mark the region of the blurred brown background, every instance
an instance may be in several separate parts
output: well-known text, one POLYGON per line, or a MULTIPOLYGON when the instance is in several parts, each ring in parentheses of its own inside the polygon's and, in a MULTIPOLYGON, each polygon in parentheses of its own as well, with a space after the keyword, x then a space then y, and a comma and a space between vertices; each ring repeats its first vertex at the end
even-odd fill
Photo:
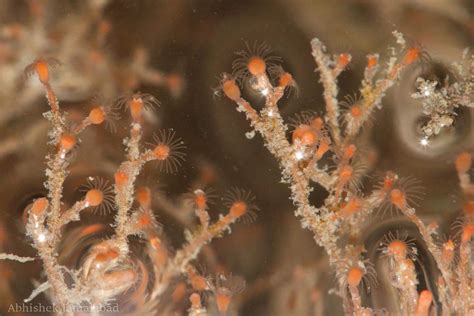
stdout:
MULTIPOLYGON (((350 0, 198 1, 184 0, 162 1, 58 1, 44 1, 44 36, 52 39, 54 45, 38 36, 37 42, 26 41, 11 55, 0 53, 0 171, 0 246, 3 251, 33 254, 22 232, 22 216, 24 208, 33 199, 44 194, 44 156, 46 152, 46 125, 41 113, 47 110, 47 104, 37 86, 25 84, 21 70, 38 55, 45 54, 56 57, 63 63, 53 84, 68 111, 85 113, 92 97, 97 94, 110 98, 123 92, 127 74, 121 73, 132 60, 136 48, 143 47, 148 51, 150 65, 165 72, 175 72, 182 75, 185 85, 182 95, 174 99, 167 89, 141 83, 136 86, 138 90, 154 94, 163 103, 146 130, 148 140, 155 129, 173 127, 186 143, 188 159, 176 175, 160 175, 151 167, 142 178, 143 183, 159 186, 169 200, 178 204, 180 196, 204 173, 210 172, 218 193, 233 186, 250 189, 256 196, 261 211, 256 222, 250 225, 236 225, 232 234, 213 242, 219 264, 247 279, 250 291, 244 298, 242 315, 307 315, 315 311, 310 299, 322 301, 319 312, 330 315, 334 309, 341 313, 339 299, 328 293, 334 279, 310 233, 301 229, 293 213, 286 185, 280 184, 280 175, 277 164, 263 146, 260 137, 248 140, 244 133, 250 130, 243 116, 235 111, 234 105, 222 98, 215 98, 213 88, 217 86, 219 73, 230 71, 235 52, 243 48, 245 43, 265 42, 284 60, 283 67, 293 74, 300 87, 300 97, 284 98, 279 107, 286 119, 303 110, 323 111, 321 92, 310 51, 309 40, 316 36, 326 43, 330 52, 351 52, 353 59, 350 69, 341 75, 341 96, 357 92, 367 53, 378 52, 383 56, 394 42, 391 32, 397 30, 405 34, 408 41, 421 43, 431 55, 432 64, 405 72, 403 82, 392 89, 365 136, 378 153, 379 160, 372 174, 389 169, 419 178, 423 183, 427 194, 418 211, 428 218, 436 218, 447 231, 457 212, 459 196, 452 160, 457 150, 473 148, 472 113, 460 110, 456 127, 434 139, 429 149, 419 147, 421 110, 417 101, 410 98, 417 75, 443 79, 449 72, 450 63, 460 58, 463 49, 473 45, 473 2, 468 0, 350 0), (104 74, 89 64, 87 50, 94 48, 92 30, 85 30, 80 40, 64 41, 84 24, 93 29, 97 19, 92 8, 100 8, 101 16, 110 22, 110 32, 100 44, 103 57, 114 64, 114 70, 104 74), (55 47, 63 47, 56 55, 55 47)), ((109 179, 123 156, 121 138, 126 134, 127 124, 122 119, 116 135, 95 127, 87 132, 75 158, 66 186, 66 198, 71 204, 78 196, 77 189, 87 176, 98 174, 109 179)), ((26 297, 32 289, 31 279, 39 277, 39 266, 1 263, 0 305, 26 297)), ((1 49, 11 44, 9 26, 18 23, 28 32, 34 25, 29 1, 0 0, 1 49)), ((177 247, 183 239, 182 229, 176 220, 157 206, 157 211, 173 244, 177 247)), ((367 226, 368 243, 386 230, 405 225, 387 220, 387 225, 378 223, 367 226)), ((317 187, 313 195, 316 202, 325 195, 317 187)), ((257 104, 260 98, 249 91, 243 92, 257 104)), ((90 215, 84 221, 95 222, 102 220, 90 215)), ((375 181, 368 178, 367 189, 375 181)), ((218 205, 213 215, 218 215, 218 205)))

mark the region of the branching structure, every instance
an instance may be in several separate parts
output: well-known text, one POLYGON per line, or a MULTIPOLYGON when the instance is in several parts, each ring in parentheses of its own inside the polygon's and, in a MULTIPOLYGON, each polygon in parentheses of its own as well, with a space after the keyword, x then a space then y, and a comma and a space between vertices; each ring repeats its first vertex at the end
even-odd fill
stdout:
MULTIPOLYGON (((237 104, 237 110, 244 113, 252 128, 261 135, 267 148, 280 164, 283 182, 289 184, 292 200, 296 208, 295 215, 300 218, 302 226, 312 231, 315 241, 326 250, 331 264, 338 276, 340 288, 339 293, 345 301, 345 311, 359 315, 367 315, 376 311, 362 305, 360 289, 364 286, 368 289, 374 284, 374 271, 372 265, 363 258, 364 248, 360 238, 360 230, 370 214, 379 209, 392 208, 399 211, 415 224, 439 268, 440 276, 438 284, 443 313, 466 314, 474 308, 472 297, 472 276, 466 271, 472 268, 471 250, 472 225, 469 218, 462 222, 461 228, 463 232, 460 248, 451 240, 439 247, 436 227, 426 225, 416 214, 410 199, 414 182, 401 178, 393 172, 387 172, 379 186, 369 194, 363 195, 359 187, 360 176, 364 173, 360 166, 361 157, 358 153, 358 136, 376 108, 380 108, 386 91, 398 81, 404 68, 416 63, 424 62, 425 53, 416 46, 407 48, 402 35, 394 32, 400 50, 392 49, 392 54, 386 63, 379 63, 379 55, 369 55, 358 97, 339 103, 337 78, 351 60, 351 56, 345 53, 329 57, 324 46, 317 38, 311 41, 312 51, 324 90, 323 94, 326 111, 324 118, 308 111, 298 116, 289 142, 287 135, 288 127, 280 114, 278 103, 286 91, 296 86, 291 75, 281 70, 274 86, 267 73, 279 65, 271 64, 276 60, 268 58, 268 52, 259 55, 259 50, 245 54, 239 52, 233 75, 224 74, 221 78, 221 91, 231 100, 237 104), (252 88, 261 93, 266 101, 260 112, 242 97, 239 84, 248 81, 252 88), (329 193, 323 204, 317 207, 311 204, 309 196, 313 189, 312 182, 318 183, 329 193), (453 252, 458 250, 462 259, 456 264, 446 259, 448 247, 453 252)), ((398 291, 401 314, 428 315, 434 294, 428 290, 418 293, 416 286, 418 282, 414 264, 415 257, 409 256, 407 241, 400 238, 392 240, 385 248, 391 262, 390 269, 394 276, 392 284, 398 291)), ((462 168, 457 167, 463 189, 472 190, 468 174, 471 156, 467 153, 462 168)))
MULTIPOLYGON (((232 301, 232 296, 237 290, 224 281, 231 277, 221 274, 216 281, 198 274, 191 261, 195 259, 203 247, 213 239, 222 236, 235 221, 252 215, 256 208, 252 203, 253 199, 246 191, 235 190, 228 197, 228 213, 211 224, 208 212, 208 196, 202 189, 197 189, 191 194, 200 224, 193 233, 187 232, 187 242, 173 254, 168 248, 161 229, 152 209, 152 193, 149 188, 143 187, 136 189, 136 180, 146 163, 154 162, 168 171, 175 171, 184 159, 184 145, 181 139, 175 137, 175 131, 162 131, 156 134, 148 149, 142 150, 143 118, 144 113, 158 106, 159 102, 151 95, 140 93, 124 96, 114 105, 99 104, 79 123, 73 124, 62 109, 50 81, 51 65, 45 59, 38 59, 26 69, 37 76, 44 88, 51 110, 43 115, 50 122, 49 142, 55 151, 46 157, 47 165, 45 185, 49 193, 46 197, 36 199, 27 209, 26 231, 42 262, 47 280, 35 289, 26 302, 33 300, 40 293, 47 292, 55 306, 55 311, 60 314, 74 314, 77 309, 85 304, 95 313, 115 299, 134 289, 138 292, 132 310, 140 314, 160 310, 164 313, 170 312, 185 294, 186 285, 175 281, 185 275, 192 288, 198 291, 211 291, 215 294, 218 311, 226 313, 232 301), (69 208, 64 208, 63 191, 73 153, 80 142, 82 133, 90 126, 103 124, 107 119, 117 119, 116 112, 121 106, 131 113, 130 135, 124 142, 126 149, 126 159, 120 165, 114 175, 114 186, 109 186, 106 180, 90 177, 84 189, 84 197, 69 208), (113 235, 91 246, 79 269, 63 266, 58 259, 58 250, 66 227, 70 222, 80 221, 81 214, 86 208, 97 212, 116 210, 113 235), (130 248, 130 239, 134 235, 146 241, 145 251, 152 267, 145 267, 145 263, 137 259, 130 248), (175 300, 167 301, 161 298, 172 290, 175 300)), ((0 254, 0 259, 25 262, 37 259, 9 254, 0 254)), ((198 301, 199 294, 195 293, 191 298, 193 312, 205 310, 198 301)))
MULTIPOLYGON (((12 19, 16 12, 2 12, 0 19, 0 82, 2 88, 0 92, 1 107, 3 114, 0 118, 0 127, 4 128, 21 121, 22 115, 33 108, 43 91, 41 86, 36 82, 23 80, 24 75, 23 70, 26 64, 39 56, 46 60, 52 55, 63 63, 61 72, 56 72, 53 78, 56 94, 69 101, 81 101, 92 98, 96 93, 107 99, 127 91, 136 89, 142 83, 167 88, 175 98, 181 95, 184 82, 180 74, 174 73, 165 73, 151 66, 147 50, 143 47, 135 47, 127 60, 121 60, 110 51, 109 41, 114 30, 113 22, 107 17, 106 10, 111 1, 87 0, 77 4, 73 14, 63 15, 56 12, 62 10, 61 6, 66 4, 53 1, 27 0, 28 12, 25 20, 18 22, 12 19), (16 100, 16 107, 6 106, 12 100, 16 100)), ((19 150, 17 137, 10 135, 8 127, 4 133, 5 140, 0 149, 0 157, 19 150)), ((35 124, 29 127, 29 134, 35 134, 39 127, 35 124)), ((60 63, 49 58, 51 66, 60 63)), ((17 1, 13 1, 11 6, 22 5, 17 1)))
POLYGON ((453 64, 454 78, 444 77, 444 82, 432 81, 421 78, 417 78, 417 92, 412 95, 415 99, 421 99, 423 107, 423 113, 429 117, 429 121, 422 127, 423 132, 427 138, 439 134, 443 128, 448 128, 454 124, 457 115, 456 110, 461 107, 474 108, 474 55, 468 56, 469 51, 466 49, 462 57, 461 61, 453 64))

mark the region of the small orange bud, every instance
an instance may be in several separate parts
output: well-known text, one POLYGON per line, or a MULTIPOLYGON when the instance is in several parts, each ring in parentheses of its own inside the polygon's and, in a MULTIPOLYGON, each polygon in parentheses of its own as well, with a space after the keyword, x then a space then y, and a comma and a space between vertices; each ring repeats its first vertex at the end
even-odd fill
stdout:
POLYGON ((378 62, 378 60, 376 56, 374 55, 369 55, 368 58, 367 62, 367 66, 368 68, 372 68, 376 66, 378 62))
POLYGON ((350 107, 350 115, 354 118, 360 118, 362 115, 362 111, 361 107, 357 105, 354 105, 350 107))
POLYGON ((394 240, 390 242, 387 247, 387 250, 389 254, 400 258, 405 258, 407 254, 407 244, 404 242, 400 240, 394 240))
POLYGON ((254 56, 250 58, 248 62, 247 67, 250 73, 254 76, 260 76, 264 74, 265 74, 266 68, 266 64, 263 58, 256 56, 254 56))
POLYGON ((147 227, 151 225, 152 221, 150 214, 146 213, 144 213, 140 215, 138 219, 138 227, 142 229, 147 227))
POLYGON ((342 182, 346 183, 349 181, 353 174, 353 169, 351 166, 347 165, 346 165, 342 167, 339 174, 340 180, 342 182))
POLYGON ((43 60, 38 60, 35 64, 35 70, 41 83, 46 84, 49 82, 49 70, 47 62, 43 60))
POLYGON ((406 207, 406 197, 404 193, 398 189, 395 189, 390 192, 390 197, 391 203, 398 207, 398 208, 403 209, 406 207))
POLYGON ((315 145, 318 139, 318 135, 317 135, 316 131, 307 125, 301 125, 295 129, 292 136, 293 137, 293 141, 297 139, 304 145, 309 146, 315 145))
POLYGON ((413 47, 409 49, 408 50, 404 57, 403 62, 405 65, 409 65, 411 64, 419 58, 421 54, 421 50, 419 48, 413 47))
POLYGON ((172 294, 172 299, 174 303, 176 303, 182 300, 186 292, 186 284, 183 282, 181 282, 177 284, 172 294))
POLYGON ((417 305, 416 312, 416 316, 428 316, 429 314, 429 309, 432 302, 433 296, 431 291, 427 290, 423 290, 419 295, 418 303, 417 305))
POLYGON ((442 251, 442 257, 445 262, 450 263, 451 263, 454 258, 454 254, 455 246, 454 242, 451 240, 447 240, 444 244, 443 242, 442 251))
POLYGON ((49 201, 45 198, 39 198, 35 200, 30 210, 33 215, 37 216, 41 216, 46 210, 49 204, 49 201))
POLYGON ((328 140, 324 139, 322 139, 319 144, 318 148, 315 154, 317 160, 321 159, 328 150, 329 152, 330 146, 330 144, 328 140))
POLYGON ((129 105, 132 118, 135 121, 139 121, 141 117, 144 106, 142 98, 135 98, 135 97, 130 100, 129 105))
POLYGON ((351 56, 350 55, 346 53, 341 53, 338 58, 338 62, 341 67, 345 67, 350 62, 351 58, 351 56))
POLYGON ((357 267, 352 267, 354 268, 349 269, 347 276, 347 282, 349 286, 353 287, 357 287, 360 283, 364 274, 363 270, 361 268, 357 267))
POLYGON ((230 209, 230 213, 232 217, 238 218, 246 214, 248 209, 248 207, 246 203, 242 201, 237 201, 233 203, 230 209))
POLYGON ((120 187, 125 185, 128 181, 128 176, 125 172, 119 171, 117 171, 114 176, 115 182, 116 185, 120 187))
POLYGON ((468 224, 464 226, 462 236, 462 242, 467 242, 470 240, 474 233, 474 224, 468 224))
POLYGON ((310 125, 311 127, 317 131, 320 131, 323 127, 324 123, 323 119, 319 117, 315 117, 315 118, 311 120, 310 125))
POLYGON ((66 151, 70 151, 76 144, 76 138, 75 136, 71 134, 66 133, 62 135, 60 139, 60 146, 66 151))
POLYGON ((191 279, 191 285, 195 290, 200 291, 206 290, 208 288, 206 279, 202 276, 198 275, 194 275, 191 279))
POLYGON ((169 157, 170 153, 170 148, 168 145, 164 144, 160 144, 156 146, 153 151, 155 158, 156 159, 162 161, 166 160, 169 157))
POLYGON ((474 215, 474 201, 468 201, 468 202, 464 204, 463 209, 465 215, 470 216, 474 215))
POLYGON ((202 209, 206 208, 207 204, 207 199, 205 193, 202 191, 198 191, 198 193, 195 193, 195 197, 194 201, 197 208, 202 209))
POLYGON ((99 124, 103 123, 105 119, 105 114, 102 108, 100 107, 94 107, 90 112, 88 117, 92 124, 98 125, 99 124))
POLYGON ((151 192, 149 188, 147 187, 141 186, 143 187, 139 187, 136 192, 136 199, 139 204, 144 208, 149 208, 151 204, 151 192))
POLYGON ((222 82, 222 90, 226 96, 230 99, 234 101, 236 101, 240 99, 241 95, 240 89, 236 83, 235 80, 229 79, 222 82))
POLYGON ((341 211, 341 215, 345 217, 348 216, 349 216, 359 211, 362 207, 362 202, 359 198, 355 197, 353 197, 342 207, 341 211))
POLYGON ((472 156, 471 154, 467 152, 463 152, 458 155, 455 161, 455 165, 456 169, 459 174, 463 174, 469 171, 472 165, 472 156))
POLYGON ((228 295, 224 293, 217 293, 215 298, 216 302, 219 312, 224 313, 225 313, 228 311, 231 300, 231 297, 228 295))
POLYGON ((94 207, 100 205, 103 201, 104 197, 103 192, 97 189, 90 189, 86 194, 85 200, 89 205, 94 207))
POLYGON ((189 297, 192 307, 192 308, 199 309, 202 307, 201 304, 201 299, 199 294, 198 293, 194 293, 190 295, 190 299, 189 297))
POLYGON ((290 86, 294 84, 293 78, 291 74, 287 72, 283 72, 279 77, 279 86, 282 87, 286 87, 290 86))
POLYGON ((349 159, 353 158, 354 155, 357 149, 355 145, 353 144, 349 144, 344 150, 344 157, 345 159, 349 159))

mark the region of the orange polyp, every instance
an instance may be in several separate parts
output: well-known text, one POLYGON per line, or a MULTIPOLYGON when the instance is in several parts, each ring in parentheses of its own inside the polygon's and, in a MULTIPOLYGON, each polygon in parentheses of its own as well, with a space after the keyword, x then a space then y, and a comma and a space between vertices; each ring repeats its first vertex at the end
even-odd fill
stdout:
POLYGON ((246 203, 242 201, 237 201, 233 203, 230 209, 230 212, 231 216, 237 218, 242 216, 245 215, 248 209, 248 207, 246 203))
POLYGON ((266 64, 264 60, 260 57, 256 56, 254 56, 249 59, 247 66, 250 73, 254 76, 260 76, 265 74, 266 68, 266 64))
POLYGON ((144 208, 149 208, 151 204, 151 192, 149 188, 147 187, 139 187, 136 192, 136 199, 140 205, 141 206, 144 208))
POLYGON ((168 74, 167 78, 166 76, 166 81, 169 88, 172 91, 173 95, 179 95, 182 90, 184 85, 184 81, 182 77, 179 74, 173 73, 172 74, 168 74))
POLYGON ((35 200, 31 208, 31 213, 36 216, 41 216, 45 211, 49 204, 49 201, 45 198, 40 198, 35 200))
POLYGON ((362 111, 361 107, 357 105, 353 105, 350 109, 350 113, 353 118, 360 118, 362 115, 362 111))
POLYGON ((158 263, 160 266, 164 266, 168 261, 169 256, 166 248, 162 247, 156 251, 156 259, 158 263))
POLYGON ((352 197, 347 203, 341 210, 342 214, 346 216, 349 216, 357 212, 361 209, 362 205, 362 203, 360 199, 356 197, 352 197))
POLYGON ((369 68, 371 68, 377 65, 378 61, 377 62, 377 57, 376 57, 372 55, 368 57, 367 66, 369 68))
POLYGON ((99 24, 98 31, 102 36, 104 36, 109 33, 112 27, 110 22, 106 20, 101 20, 99 24))
POLYGON ((353 174, 353 170, 351 166, 347 165, 344 165, 341 170, 339 175, 340 177, 340 181, 344 183, 346 183, 349 181, 353 174))
POLYGON ((105 228, 106 227, 102 224, 96 223, 98 224, 92 224, 83 228, 80 233, 80 236, 83 237, 94 234, 95 233, 105 228))
POLYGON ((194 293, 190 295, 190 299, 189 297, 192 307, 197 309, 201 308, 201 299, 199 294, 195 293, 194 293))
POLYGON ((194 289, 198 291, 202 291, 207 289, 207 283, 206 279, 202 276, 198 275, 196 275, 191 278, 191 285, 194 289))
POLYGON ((392 189, 394 183, 395 177, 395 176, 392 172, 388 172, 384 179, 383 186, 383 191, 387 192, 392 189))
POLYGON ((186 292, 186 284, 183 282, 181 282, 177 284, 172 294, 172 301, 176 303, 182 300, 186 292))
POLYGON ((35 65, 35 70, 41 83, 46 84, 48 84, 49 80, 49 70, 47 62, 43 60, 38 60, 35 65))
POLYGON ((420 49, 415 47, 411 47, 407 52, 404 57, 403 62, 405 65, 409 65, 411 64, 419 58, 421 53, 420 49))
POLYGON ((153 248, 153 249, 157 250, 161 248, 162 248, 162 244, 161 240, 157 237, 153 237, 151 238, 150 239, 150 244, 153 248))
POLYGON ((308 130, 304 132, 301 138, 302 145, 303 144, 309 146, 316 144, 318 137, 316 133, 312 130, 308 130))
POLYGON ((453 241, 451 240, 449 240, 444 243, 443 242, 442 252, 442 256, 443 260, 449 263, 453 261, 454 255, 455 245, 453 241))
POLYGON ((464 204, 463 210, 465 215, 470 216, 474 215, 474 202, 472 201, 468 201, 468 202, 464 204))
POLYGON ((390 197, 391 203, 398 207, 398 208, 403 209, 406 207, 406 198, 405 194, 401 191, 397 189, 395 189, 390 192, 390 197))
POLYGON ((456 169, 459 174, 463 174, 469 171, 472 165, 472 156, 471 154, 467 152, 463 152, 458 155, 455 161, 455 165, 456 169))
POLYGON ((317 160, 321 159, 328 150, 329 152, 330 146, 330 145, 328 141, 324 139, 319 143, 319 144, 318 148, 315 154, 317 160))
POLYGON ((206 208, 207 203, 207 199, 204 193, 197 193, 195 196, 195 203, 197 208, 202 209, 206 208))
POLYGON ((128 175, 124 172, 120 171, 118 171, 114 174, 115 184, 119 187, 123 186, 127 183, 128 179, 128 175))
POLYGON ((349 159, 353 158, 354 155, 357 149, 355 145, 353 144, 352 144, 348 146, 344 149, 344 157, 345 159, 349 159))
POLYGON ((168 252, 166 248, 162 245, 162 241, 157 237, 152 237, 150 240, 150 244, 155 251, 156 259, 157 263, 161 266, 166 264, 168 260, 168 252))
POLYGON ((324 122, 322 118, 318 117, 317 117, 313 119, 310 124, 311 127, 316 130, 319 131, 322 129, 324 122))
POLYGON ((129 104, 131 115, 134 121, 138 121, 140 120, 144 105, 143 102, 144 101, 140 98, 132 98, 134 99, 130 100, 129 104))
POLYGON ((101 107, 96 107, 91 110, 88 117, 92 124, 93 124, 97 125, 103 123, 105 119, 105 113, 102 109, 101 107))
POLYGON ((169 157, 170 153, 170 147, 164 144, 160 144, 156 146, 153 151, 155 158, 158 160, 164 161, 165 160, 169 157))
POLYGON ((85 200, 89 205, 94 207, 99 205, 103 202, 104 196, 102 191, 95 189, 90 189, 86 194, 85 200))
POLYGON ((305 125, 300 125, 293 131, 292 136, 293 142, 296 139, 301 139, 304 132, 305 131, 309 129, 309 126, 305 125))
POLYGON ((138 219, 138 226, 141 228, 145 228, 149 226, 152 222, 152 218, 151 218, 150 214, 144 213, 140 215, 138 219))
POLYGON ((345 67, 350 61, 350 55, 346 53, 343 53, 339 55, 338 62, 341 67, 345 67))
POLYGON ((401 258, 405 258, 407 253, 407 244, 404 242, 400 240, 394 240, 388 244, 387 249, 388 253, 391 255, 401 258))
POLYGON ((61 146, 64 150, 69 151, 76 145, 76 138, 74 135, 70 134, 63 134, 60 139, 60 144, 61 146))
POLYGON ((466 225, 465 225, 463 230, 462 237, 462 242, 468 242, 471 238, 474 233, 474 224, 468 224, 466 225))
POLYGON ((221 293, 217 293, 215 298, 218 310, 220 311, 218 312, 224 313, 228 311, 231 300, 230 296, 226 294, 221 293))
POLYGON ((427 290, 423 290, 420 294, 419 296, 418 303, 416 310, 416 316, 423 316, 428 315, 430 306, 432 302, 433 296, 431 291, 427 290))
POLYGON ((349 286, 353 287, 357 287, 360 283, 364 274, 362 269, 358 267, 352 267, 354 268, 349 269, 347 276, 347 282, 349 286))
POLYGON ((222 89, 225 95, 230 99, 234 101, 240 100, 241 94, 240 90, 235 81, 236 80, 228 79, 230 80, 225 80, 222 84, 222 89))
POLYGON ((95 260, 99 262, 104 262, 112 260, 117 258, 119 255, 118 251, 114 250, 115 249, 110 249, 110 250, 103 252, 100 253, 96 255, 95 260))
POLYGON ((301 125, 293 131, 293 140, 298 139, 303 145, 310 146, 315 145, 318 139, 318 136, 314 130, 310 127, 306 125, 301 125))
POLYGON ((285 72, 281 74, 279 78, 279 86, 281 87, 285 87, 289 86, 293 84, 293 78, 291 74, 287 72, 285 72))

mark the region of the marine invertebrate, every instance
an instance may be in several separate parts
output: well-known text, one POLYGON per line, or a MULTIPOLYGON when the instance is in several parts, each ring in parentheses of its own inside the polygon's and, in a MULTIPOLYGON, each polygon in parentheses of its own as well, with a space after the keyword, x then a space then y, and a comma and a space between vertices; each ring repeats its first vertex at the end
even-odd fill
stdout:
MULTIPOLYGON (((392 54, 386 64, 381 64, 378 55, 367 55, 367 64, 359 91, 360 97, 347 99, 346 113, 341 111, 341 104, 338 100, 338 77, 352 59, 347 53, 329 56, 323 43, 316 38, 311 41, 312 54, 316 63, 322 86, 326 112, 324 116, 307 117, 297 122, 290 141, 287 135, 288 126, 280 113, 278 102, 285 94, 285 87, 272 82, 265 67, 259 67, 262 71, 251 71, 251 63, 247 65, 254 89, 264 96, 264 107, 259 111, 242 96, 238 87, 229 78, 226 82, 232 93, 223 85, 224 94, 237 105, 237 110, 244 113, 252 128, 262 136, 265 146, 279 163, 283 181, 289 185, 292 200, 295 206, 295 215, 300 219, 302 227, 311 231, 317 244, 325 249, 332 267, 339 277, 339 295, 343 298, 345 311, 358 315, 367 315, 377 311, 371 307, 363 307, 359 286, 368 273, 373 278, 366 267, 363 242, 360 238, 362 224, 377 208, 398 210, 416 226, 439 270, 438 297, 428 290, 418 292, 418 280, 415 268, 416 252, 409 242, 387 237, 390 241, 385 251, 391 259, 390 271, 393 275, 393 286, 399 290, 399 312, 403 314, 428 314, 432 300, 438 300, 445 313, 467 314, 473 310, 471 277, 467 273, 472 262, 469 258, 471 238, 470 216, 462 223, 461 245, 457 250, 462 258, 456 266, 446 262, 443 247, 439 245, 436 225, 427 225, 417 216, 414 202, 421 192, 417 181, 411 178, 401 178, 395 172, 387 172, 380 185, 366 194, 362 194, 357 183, 366 170, 356 174, 356 166, 360 156, 357 150, 359 134, 375 110, 382 107, 382 99, 389 88, 399 80, 403 70, 411 65, 426 62, 426 54, 417 46, 406 48, 405 40, 399 32, 393 32, 400 49, 392 49, 392 54), (320 206, 312 205, 309 195, 313 188, 312 181, 325 189, 328 195, 320 206), (346 125, 340 125, 343 118, 346 125), (329 132, 320 133, 323 129, 329 132)), ((456 163, 461 186, 465 192, 472 192, 469 171, 471 167, 471 155, 466 153, 460 155, 456 163)), ((466 96, 462 90, 459 95, 466 96)))

